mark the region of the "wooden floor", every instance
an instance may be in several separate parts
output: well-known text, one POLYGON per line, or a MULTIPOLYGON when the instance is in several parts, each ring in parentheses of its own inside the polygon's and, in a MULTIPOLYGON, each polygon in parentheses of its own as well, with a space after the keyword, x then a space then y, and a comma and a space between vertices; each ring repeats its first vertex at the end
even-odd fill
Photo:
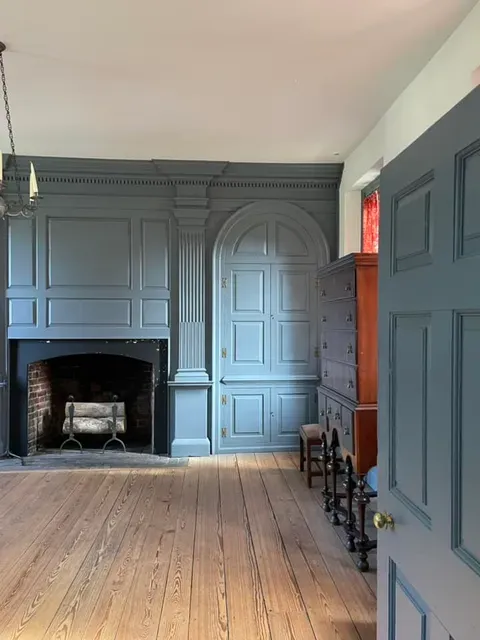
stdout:
POLYGON ((188 467, 145 470, 75 471, 0 473, 0 639, 143 640, 155 639, 229 640, 375 640, 376 599, 366 580, 357 570, 319 506, 315 490, 309 492, 290 455, 259 454, 192 459, 188 467))

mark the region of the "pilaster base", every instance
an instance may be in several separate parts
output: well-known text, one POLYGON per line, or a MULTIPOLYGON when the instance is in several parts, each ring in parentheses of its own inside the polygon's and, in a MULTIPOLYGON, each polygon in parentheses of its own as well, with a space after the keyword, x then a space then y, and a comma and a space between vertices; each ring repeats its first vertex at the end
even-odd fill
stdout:
POLYGON ((210 440, 207 435, 208 431, 208 391, 211 385, 210 380, 202 381, 191 378, 180 382, 177 378, 174 382, 169 383, 172 390, 172 411, 171 415, 173 424, 174 438, 171 447, 171 456, 176 457, 187 457, 208 456, 211 452, 210 440))
POLYGON ((172 457, 205 457, 210 455, 210 440, 207 438, 203 439, 176 439, 172 442, 171 451, 172 457))

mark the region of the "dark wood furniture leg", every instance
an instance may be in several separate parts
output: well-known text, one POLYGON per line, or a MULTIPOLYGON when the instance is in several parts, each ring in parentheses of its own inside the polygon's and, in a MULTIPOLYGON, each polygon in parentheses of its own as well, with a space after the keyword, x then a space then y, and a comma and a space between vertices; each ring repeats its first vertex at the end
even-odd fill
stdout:
POLYGON ((330 522, 335 526, 340 525, 337 508, 338 508, 337 483, 337 474, 339 466, 337 460, 337 455, 338 437, 335 430, 333 431, 329 453, 329 460, 327 466, 327 468, 331 475, 332 485, 331 498, 330 502, 331 508, 330 522))
POLYGON ((322 462, 322 467, 324 479, 324 485, 322 491, 323 497, 323 501, 322 506, 325 512, 330 512, 331 509, 330 504, 330 494, 328 482, 328 448, 326 434, 322 432, 321 439, 321 443, 319 460, 322 462))
POLYGON ((357 502, 359 515, 359 526, 358 537, 356 540, 356 546, 358 555, 357 568, 362 572, 366 572, 369 570, 368 555, 367 551, 371 548, 369 539, 365 532, 365 519, 367 506, 370 502, 370 498, 365 489, 366 484, 364 475, 360 475, 358 480, 357 489, 355 500, 357 502))
POLYGON ((311 443, 307 440, 306 445, 306 455, 307 477, 307 484, 309 488, 312 488, 312 447, 311 443))
POLYGON ((304 448, 304 441, 302 435, 299 436, 300 452, 300 472, 304 472, 305 455, 304 448))
POLYGON ((353 500, 356 484, 353 478, 353 466, 351 457, 347 456, 345 464, 346 476, 343 485, 345 489, 347 508, 346 520, 345 520, 344 525, 346 533, 346 547, 349 552, 353 552, 356 550, 355 543, 355 537, 356 533, 355 528, 356 521, 353 509, 353 500))

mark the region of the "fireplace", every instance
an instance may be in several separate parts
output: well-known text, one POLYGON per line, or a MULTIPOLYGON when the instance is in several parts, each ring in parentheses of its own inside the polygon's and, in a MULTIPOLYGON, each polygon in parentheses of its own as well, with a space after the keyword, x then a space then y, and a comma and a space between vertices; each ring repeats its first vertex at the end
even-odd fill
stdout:
MULTIPOLYGON (((121 437, 130 451, 169 454, 169 444, 167 402, 168 340, 54 340, 48 341, 18 340, 10 343, 10 374, 11 386, 10 409, 10 435, 12 452, 23 456, 47 449, 58 449, 67 436, 61 432, 65 418, 65 405, 71 396, 77 402, 112 402, 115 396, 125 407, 127 430, 121 437)), ((84 448, 101 449, 109 435, 82 434, 79 438, 84 448)))

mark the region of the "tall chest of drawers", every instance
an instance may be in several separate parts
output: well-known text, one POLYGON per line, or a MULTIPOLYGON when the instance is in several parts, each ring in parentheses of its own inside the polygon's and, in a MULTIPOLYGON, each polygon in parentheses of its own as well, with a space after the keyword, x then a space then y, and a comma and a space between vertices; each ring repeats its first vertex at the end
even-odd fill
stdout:
POLYGON ((335 428, 338 435, 343 453, 351 456, 355 470, 359 474, 364 474, 376 464, 377 452, 377 363, 378 255, 356 253, 344 257, 328 265, 318 272, 317 284, 319 293, 320 331, 320 370, 321 383, 317 390, 319 421, 329 438, 335 428))

